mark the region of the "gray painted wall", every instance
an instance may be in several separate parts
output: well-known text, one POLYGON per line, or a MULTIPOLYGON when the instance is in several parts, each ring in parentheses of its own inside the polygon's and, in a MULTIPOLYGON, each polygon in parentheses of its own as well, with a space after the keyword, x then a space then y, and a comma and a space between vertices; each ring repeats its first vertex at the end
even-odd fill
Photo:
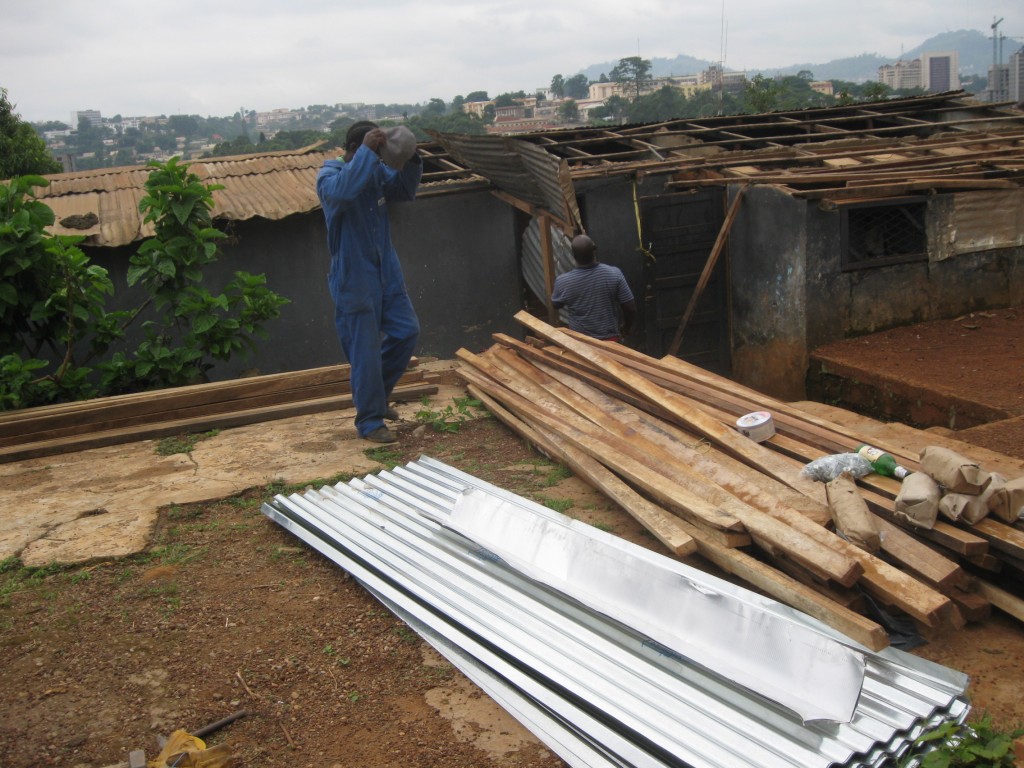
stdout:
MULTIPOLYGON (((450 358, 462 345, 477 352, 489 346, 492 332, 517 333, 519 326, 511 318, 523 306, 512 208, 484 191, 452 196, 430 197, 393 206, 391 217, 394 242, 402 263, 408 289, 421 322, 421 336, 416 355, 450 358)), ((206 271, 206 286, 217 293, 238 269, 266 275, 268 287, 289 299, 279 318, 267 324, 268 339, 257 341, 256 353, 217 364, 210 374, 211 380, 226 380, 247 372, 264 374, 306 369, 345 361, 334 330, 333 305, 326 284, 329 260, 323 214, 316 211, 273 221, 256 218, 231 224, 231 240, 222 246, 222 258, 206 271)), ((92 261, 108 269, 118 293, 116 307, 136 306, 145 298, 138 288, 127 289, 126 272, 134 247, 86 249, 92 261)))

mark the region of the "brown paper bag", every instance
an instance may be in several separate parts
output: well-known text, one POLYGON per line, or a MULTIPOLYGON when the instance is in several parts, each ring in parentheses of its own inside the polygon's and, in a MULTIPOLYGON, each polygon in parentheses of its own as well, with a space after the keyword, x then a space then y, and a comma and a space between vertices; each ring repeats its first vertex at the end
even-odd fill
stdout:
POLYGON ((988 514, 988 506, 980 495, 947 493, 939 500, 939 511, 942 515, 955 522, 959 521, 968 524, 976 524, 988 514))
POLYGON ((989 481, 989 474, 976 463, 952 450, 937 446, 927 446, 920 454, 920 463, 922 471, 930 476, 949 493, 971 494, 977 495, 983 490, 989 481))
POLYGON ((1024 476, 1008 481, 1001 476, 993 473, 993 482, 983 495, 987 502, 989 510, 998 519, 1012 525, 1024 515, 1024 476))
POLYGON ((837 530, 846 538, 857 546, 873 554, 879 551, 881 544, 880 534, 874 516, 861 496, 851 473, 845 470, 836 478, 826 484, 826 495, 831 514, 837 530))
POLYGON ((932 528, 937 518, 939 501, 941 493, 937 483, 927 474, 923 472, 913 472, 902 481, 900 490, 895 501, 895 513, 897 517, 913 526, 928 529, 932 528))

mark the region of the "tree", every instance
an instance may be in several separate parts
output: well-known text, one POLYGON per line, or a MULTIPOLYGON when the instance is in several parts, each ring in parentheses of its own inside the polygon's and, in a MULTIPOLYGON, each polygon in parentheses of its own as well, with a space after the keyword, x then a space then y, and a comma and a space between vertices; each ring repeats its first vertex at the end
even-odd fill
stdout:
POLYGON ((25 122, 14 111, 14 107, 8 99, 7 88, 0 88, 0 179, 9 179, 19 176, 40 174, 57 173, 62 170, 62 166, 49 152, 44 141, 29 123, 25 122))
POLYGON ((565 122, 577 122, 579 119, 579 111, 577 102, 572 99, 567 99, 560 104, 558 108, 558 113, 561 119, 565 122))
POLYGON ((781 89, 774 79, 758 74, 748 83, 743 96, 747 106, 747 112, 753 114, 769 112, 776 109, 781 89))
POLYGON ((626 109, 627 119, 631 122, 654 122, 683 117, 686 107, 686 99, 679 90, 668 86, 664 86, 655 92, 640 97, 627 105, 626 109))
POLYGON ((465 102, 471 102, 490 101, 489 97, 486 91, 475 91, 468 94, 465 98, 465 102))
POLYGON ((557 74, 551 79, 550 90, 555 98, 563 98, 565 95, 565 80, 561 74, 557 74))
POLYGON ((168 128, 177 136, 182 136, 189 139, 198 133, 199 129, 199 124, 195 117, 187 115, 172 115, 168 120, 168 128))
POLYGON ((569 78, 565 81, 563 97, 573 99, 584 99, 588 97, 589 93, 589 80, 585 74, 580 73, 569 78))
POLYGON ((439 117, 444 115, 447 111, 447 107, 443 99, 437 98, 431 98, 426 107, 421 111, 421 115, 428 117, 439 117))
POLYGON ((875 81, 870 81, 864 84, 862 91, 865 100, 872 101, 878 101, 887 99, 892 93, 891 89, 883 83, 875 81))
POLYGON ((651 67, 651 61, 636 57, 628 57, 620 59, 618 64, 613 68, 609 75, 612 81, 623 83, 632 83, 635 99, 639 98, 651 81, 650 75, 651 67))

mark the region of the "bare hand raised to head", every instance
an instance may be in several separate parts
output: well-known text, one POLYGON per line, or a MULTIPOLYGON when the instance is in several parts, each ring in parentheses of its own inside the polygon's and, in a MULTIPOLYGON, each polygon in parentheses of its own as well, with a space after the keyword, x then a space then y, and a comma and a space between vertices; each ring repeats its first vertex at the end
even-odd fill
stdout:
POLYGON ((363 141, 363 145, 369 148, 379 154, 380 149, 386 144, 386 134, 381 128, 373 128, 365 134, 363 141))

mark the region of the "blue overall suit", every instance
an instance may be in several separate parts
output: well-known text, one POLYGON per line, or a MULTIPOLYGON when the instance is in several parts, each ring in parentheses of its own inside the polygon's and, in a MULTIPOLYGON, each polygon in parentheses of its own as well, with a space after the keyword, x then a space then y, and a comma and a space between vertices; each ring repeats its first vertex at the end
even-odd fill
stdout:
POLYGON ((325 215, 331 260, 328 282, 335 309, 335 324, 340 343, 351 368, 351 385, 356 412, 356 429, 362 438, 382 427, 391 392, 406 369, 419 336, 419 322, 407 292, 399 260, 391 240, 387 202, 413 200, 422 175, 422 159, 416 154, 399 172, 385 165, 371 148, 361 145, 347 163, 342 160, 328 160, 318 173, 316 188, 325 215))

